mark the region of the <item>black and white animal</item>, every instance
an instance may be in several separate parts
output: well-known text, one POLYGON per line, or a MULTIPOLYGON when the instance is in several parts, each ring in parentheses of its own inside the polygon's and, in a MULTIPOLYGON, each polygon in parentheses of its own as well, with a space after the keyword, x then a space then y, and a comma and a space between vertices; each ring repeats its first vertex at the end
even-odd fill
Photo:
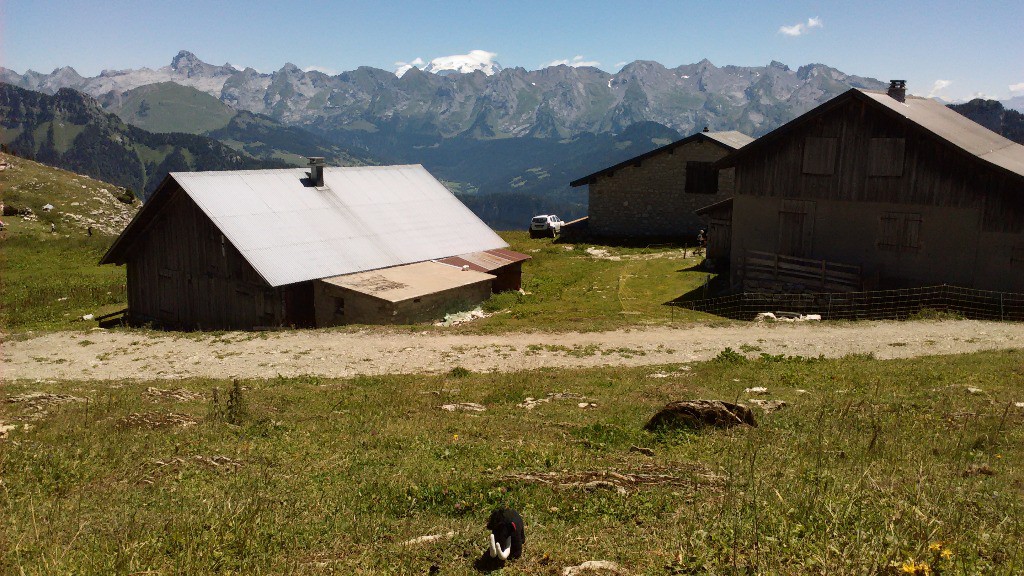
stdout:
POLYGON ((521 558, 525 536, 525 529, 523 521, 519 513, 509 508, 499 508, 492 511, 486 527, 491 531, 489 546, 490 557, 505 560, 510 557, 516 559, 521 558))

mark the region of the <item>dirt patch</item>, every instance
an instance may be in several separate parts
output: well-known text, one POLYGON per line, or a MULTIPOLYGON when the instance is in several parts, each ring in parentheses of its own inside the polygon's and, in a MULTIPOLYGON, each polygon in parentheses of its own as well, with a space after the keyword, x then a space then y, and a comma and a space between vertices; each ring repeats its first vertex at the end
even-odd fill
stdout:
POLYGON ((650 465, 635 471, 623 471, 609 470, 513 473, 502 476, 503 481, 510 481, 542 484, 562 489, 580 489, 588 491, 601 490, 611 490, 624 495, 644 487, 657 486, 668 486, 693 489, 700 488, 708 488, 719 489, 724 483, 724 477, 703 468, 694 467, 686 476, 678 475, 678 468, 669 469, 650 465))
POLYGON ((172 427, 185 427, 194 425, 198 422, 190 416, 185 414, 175 413, 145 412, 147 413, 132 413, 122 418, 118 421, 118 425, 123 428, 131 428, 154 429, 172 427))
POLYGON ((204 398, 202 394, 190 391, 182 388, 174 389, 164 389, 153 387, 148 387, 143 395, 148 399, 155 402, 164 401, 170 401, 185 402, 197 400, 204 398))
POLYGON ((66 404, 86 401, 86 399, 65 394, 59 394, 40 392, 31 392, 19 395, 7 397, 7 403, 19 404, 29 409, 37 412, 37 416, 45 415, 48 409, 54 406, 66 404))

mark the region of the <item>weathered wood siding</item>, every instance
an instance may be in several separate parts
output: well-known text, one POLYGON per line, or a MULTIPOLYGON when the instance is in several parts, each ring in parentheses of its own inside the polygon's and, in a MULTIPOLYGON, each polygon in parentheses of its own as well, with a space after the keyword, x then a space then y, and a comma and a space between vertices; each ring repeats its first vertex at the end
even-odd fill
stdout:
POLYGON ((707 221, 692 212, 697 209, 727 198, 733 194, 733 169, 720 170, 718 178, 718 194, 686 193, 687 161, 712 162, 725 156, 730 150, 706 140, 698 140, 643 160, 639 165, 632 165, 616 171, 611 175, 601 175, 588 185, 589 195, 589 232, 598 236, 627 237, 659 236, 664 237, 695 236, 700 229, 707 227, 707 221))
POLYGON ((174 189, 167 204, 151 224, 146 234, 141 234, 127 261, 127 279, 129 314, 134 322, 154 322, 163 326, 191 329, 247 329, 259 326, 276 326, 282 324, 283 306, 280 291, 268 286, 190 198, 181 189, 174 189))
MULTIPOLYGON (((779 140, 740 159, 737 163, 733 223, 733 253, 757 250, 859 265, 883 287, 947 283, 993 290, 1024 290, 1024 267, 1013 256, 1024 241, 1024 190, 1019 181, 927 133, 919 125, 894 118, 855 98, 846 104, 816 117, 779 140)), ((732 261, 732 277, 736 282, 740 258, 732 261)))

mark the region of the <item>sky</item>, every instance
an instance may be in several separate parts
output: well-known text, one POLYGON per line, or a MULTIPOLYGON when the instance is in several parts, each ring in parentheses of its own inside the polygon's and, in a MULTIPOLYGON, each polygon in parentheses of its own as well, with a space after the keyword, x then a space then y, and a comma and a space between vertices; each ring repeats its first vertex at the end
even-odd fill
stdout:
POLYGON ((67 64, 84 76, 94 76, 103 70, 166 66, 179 50, 188 50, 210 64, 227 63, 271 73, 288 63, 333 74, 367 65, 395 72, 400 66, 452 55, 487 54, 505 67, 541 68, 552 63, 594 66, 613 73, 633 60, 653 60, 672 67, 707 59, 716 65, 762 66, 776 59, 794 69, 809 63, 823 63, 846 73, 886 80, 907 79, 910 93, 956 101, 978 96, 999 99, 1024 95, 1024 1, 904 0, 843 2, 835 1, 660 1, 548 0, 423 2, 406 0, 364 2, 316 1, 142 0, 0 0, 0 65, 23 74, 28 68, 45 73, 67 64))

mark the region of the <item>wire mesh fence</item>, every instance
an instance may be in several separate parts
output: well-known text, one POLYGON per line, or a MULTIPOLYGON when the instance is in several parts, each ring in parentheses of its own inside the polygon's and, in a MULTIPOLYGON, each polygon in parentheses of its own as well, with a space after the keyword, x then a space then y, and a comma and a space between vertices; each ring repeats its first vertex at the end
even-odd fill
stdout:
POLYGON ((761 312, 792 314, 820 314, 823 319, 863 319, 868 320, 901 319, 916 315, 926 316, 930 313, 950 314, 972 319, 1024 321, 1024 294, 979 290, 947 285, 927 287, 855 292, 813 293, 741 293, 715 298, 677 302, 677 306, 738 320, 752 320, 761 312))

